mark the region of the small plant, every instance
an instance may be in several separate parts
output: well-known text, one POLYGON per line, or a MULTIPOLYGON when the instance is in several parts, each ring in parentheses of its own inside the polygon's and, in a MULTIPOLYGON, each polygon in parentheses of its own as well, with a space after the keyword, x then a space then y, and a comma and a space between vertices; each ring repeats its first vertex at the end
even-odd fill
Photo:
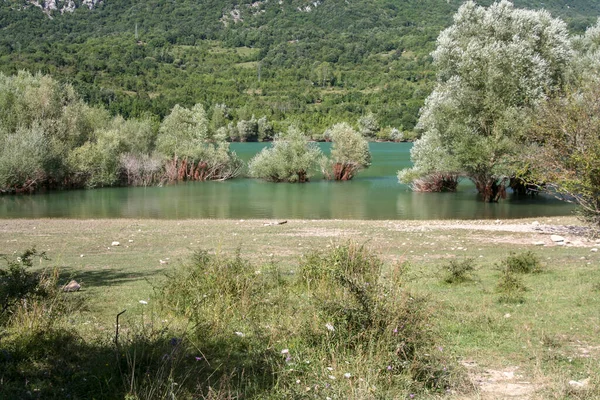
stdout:
POLYGON ((38 257, 41 259, 48 260, 44 252, 37 252, 34 247, 22 253, 21 255, 13 259, 5 255, 1 257, 4 260, 5 266, 0 268, 0 318, 4 318, 15 311, 19 303, 31 297, 44 297, 48 296, 51 289, 44 277, 44 273, 35 273, 28 270, 33 264, 33 258, 38 257))
POLYGON ((521 303, 524 301, 523 294, 527 289, 523 281, 522 277, 508 267, 506 267, 501 270, 501 274, 496 289, 500 295, 499 302, 516 303, 521 303))
POLYGON ((473 274, 475 267, 475 260, 472 258, 466 258, 462 260, 452 260, 444 267, 445 273, 444 282, 451 284, 456 283, 460 283, 474 280, 473 274))
POLYGON ((525 274, 530 273, 538 273, 542 271, 542 266, 538 256, 534 253, 530 251, 527 251, 522 253, 518 254, 513 253, 506 258, 501 262, 501 266, 513 272, 525 274))

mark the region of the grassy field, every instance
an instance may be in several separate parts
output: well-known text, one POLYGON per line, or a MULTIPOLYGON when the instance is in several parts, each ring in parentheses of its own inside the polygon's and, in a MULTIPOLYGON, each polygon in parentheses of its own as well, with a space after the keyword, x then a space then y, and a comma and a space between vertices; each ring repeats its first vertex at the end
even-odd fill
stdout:
MULTIPOLYGON (((116 314, 127 309, 121 320, 124 333, 145 314, 156 313, 154 289, 166 283, 167 275, 189 261, 195 251, 206 250, 211 253, 233 256, 239 249, 242 257, 260 266, 275 265, 284 279, 292 279, 299 274, 300 257, 316 250, 325 251, 350 242, 362 244, 382 259, 384 275, 401 265, 403 289, 426 299, 431 324, 438 338, 436 345, 465 377, 465 382, 442 393, 420 392, 416 397, 478 398, 585 399, 600 398, 600 266, 597 241, 573 233, 577 230, 565 228, 579 224, 574 218, 541 218, 536 220, 492 221, 334 221, 291 220, 281 226, 260 220, 0 220, 1 253, 10 255, 34 246, 52 259, 48 264, 60 267, 62 283, 75 279, 82 284, 82 291, 71 295, 85 300, 85 309, 69 316, 71 327, 83 338, 110 340, 114 334, 116 314), (541 261, 542 273, 521 275, 526 289, 518 301, 501 300, 497 290, 501 262, 512 253, 531 251, 541 261), (475 267, 471 281, 450 284, 444 281, 450 260, 461 262, 471 257, 475 267), (567 239, 564 245, 555 244, 550 237, 554 232, 567 239)), ((390 398, 389 393, 370 392, 358 384, 331 394, 332 398, 390 398)), ((309 387, 305 394, 281 390, 271 398, 326 398, 309 387)), ((394 397, 402 399, 413 394, 401 390, 394 397)))

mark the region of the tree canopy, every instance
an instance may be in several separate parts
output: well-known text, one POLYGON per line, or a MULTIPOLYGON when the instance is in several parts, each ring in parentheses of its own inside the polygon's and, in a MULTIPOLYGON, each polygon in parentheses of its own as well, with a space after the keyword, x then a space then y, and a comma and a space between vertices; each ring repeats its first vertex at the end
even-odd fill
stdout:
POLYGON ((421 176, 433 173, 457 172, 471 179, 487 201, 494 200, 501 194, 502 181, 514 173, 514 161, 531 112, 544 98, 560 93, 566 80, 568 65, 573 52, 565 23, 544 11, 534 11, 515 8, 512 3, 503 0, 488 7, 479 6, 470 0, 461 6, 455 16, 453 25, 441 32, 438 38, 436 50, 431 54, 438 70, 436 87, 426 100, 416 127, 424 133, 412 154, 416 167, 408 175, 421 176), (424 148, 435 149, 437 157, 432 157, 424 148), (452 168, 451 172, 441 168, 452 168))

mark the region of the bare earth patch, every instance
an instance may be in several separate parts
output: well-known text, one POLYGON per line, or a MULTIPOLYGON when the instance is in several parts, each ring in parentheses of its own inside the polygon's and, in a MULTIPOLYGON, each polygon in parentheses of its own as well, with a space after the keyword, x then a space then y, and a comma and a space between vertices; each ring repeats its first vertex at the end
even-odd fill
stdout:
POLYGON ((489 400, 504 399, 530 399, 541 386, 528 380, 522 375, 517 366, 509 367, 500 370, 494 369, 487 369, 479 370, 477 363, 471 360, 461 362, 469 372, 470 379, 479 394, 477 398, 489 400))

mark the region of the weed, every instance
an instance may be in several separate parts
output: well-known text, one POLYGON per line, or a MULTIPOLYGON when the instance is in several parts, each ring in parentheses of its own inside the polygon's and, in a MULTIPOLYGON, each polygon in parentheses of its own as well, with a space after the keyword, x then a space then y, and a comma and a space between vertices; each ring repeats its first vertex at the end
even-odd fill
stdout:
POLYGON ((524 300, 523 294, 527 289, 522 278, 510 268, 506 267, 500 271, 500 277, 498 281, 496 289, 500 296, 499 301, 509 303, 522 303, 524 300))
POLYGON ((538 256, 534 253, 530 251, 526 251, 519 254, 512 253, 507 257, 501 261, 501 266, 506 269, 512 272, 525 274, 532 273, 537 273, 542 272, 542 265, 538 256))
POLYGON ((461 283, 470 281, 474 280, 475 262, 474 258, 466 258, 462 260, 451 260, 448 264, 443 267, 444 272, 445 270, 444 282, 451 284, 457 283, 461 283))

